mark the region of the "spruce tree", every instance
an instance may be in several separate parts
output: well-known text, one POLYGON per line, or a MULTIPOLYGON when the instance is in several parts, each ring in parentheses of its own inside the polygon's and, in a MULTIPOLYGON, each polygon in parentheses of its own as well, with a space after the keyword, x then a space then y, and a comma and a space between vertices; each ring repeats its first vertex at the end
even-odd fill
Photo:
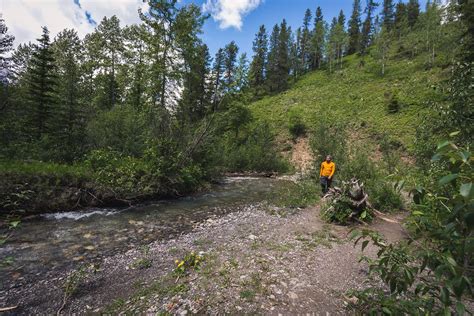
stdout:
POLYGON ((303 73, 310 68, 310 56, 309 52, 311 43, 311 33, 309 27, 312 17, 310 9, 307 9, 303 21, 303 25, 301 30, 300 39, 300 50, 301 50, 300 54, 301 62, 300 62, 303 73))
POLYGON ((363 24, 362 29, 360 49, 360 53, 363 55, 364 54, 371 43, 372 39, 373 31, 373 15, 374 11, 378 5, 378 4, 373 1, 375 0, 367 0, 367 5, 365 11, 366 17, 363 24))
POLYGON ((225 46, 224 53, 224 83, 226 91, 235 91, 235 74, 237 58, 239 49, 234 40, 225 46))
POLYGON ((264 25, 261 25, 253 43, 253 50, 254 54, 252 62, 250 68, 249 78, 251 86, 255 89, 257 95, 261 93, 261 90, 264 85, 265 81, 265 69, 267 61, 268 44, 268 40, 266 30, 264 25))
POLYGON ((361 13, 360 0, 354 0, 352 13, 351 17, 349 21, 349 31, 348 29, 349 36, 348 55, 353 54, 359 51, 360 39, 361 13))
POLYGON ((82 44, 75 30, 64 30, 58 34, 53 44, 53 49, 57 67, 58 83, 58 119, 55 123, 55 127, 59 132, 57 137, 61 146, 61 158, 70 163, 77 157, 81 155, 81 151, 84 147, 85 132, 84 119, 84 110, 83 95, 81 85, 80 61, 82 58, 82 44))
POLYGON ((419 1, 417 0, 409 0, 409 2, 407 4, 407 14, 408 24, 410 28, 413 28, 418 20, 418 18, 420 14, 420 8, 419 1))
POLYGON ((223 84, 224 64, 225 56, 224 49, 220 48, 216 53, 214 60, 212 71, 213 89, 213 111, 217 110, 217 106, 223 95, 223 84))
POLYGON ((317 7, 315 17, 315 24, 312 38, 311 43, 312 67, 313 70, 321 67, 323 59, 324 53, 325 42, 326 34, 326 28, 322 13, 321 7, 317 7))
POLYGON ((49 33, 47 27, 43 27, 43 33, 36 46, 32 56, 28 71, 28 97, 32 106, 32 113, 30 121, 27 127, 31 136, 38 140, 47 134, 50 130, 51 125, 55 119, 55 115, 57 84, 57 79, 55 67, 55 61, 51 47, 49 33))
POLYGON ((400 39, 403 34, 408 26, 408 20, 407 5, 401 1, 400 0, 396 6, 396 7, 394 23, 394 28, 397 34, 399 39, 400 39))
POLYGON ((13 49, 14 36, 8 34, 8 29, 6 25, 4 20, 0 13, 0 98, 0 112, 7 107, 9 97, 8 94, 8 78, 10 75, 10 66, 11 58, 6 55, 13 49))
POLYGON ((283 19, 280 28, 278 43, 277 60, 278 69, 277 82, 276 86, 278 92, 285 90, 288 86, 288 79, 290 71, 290 62, 289 53, 291 32, 291 28, 289 28, 285 19, 283 19))
POLYGON ((241 53, 238 59, 237 66, 235 72, 235 86, 237 91, 241 92, 247 89, 249 84, 249 64, 246 53, 241 53))
POLYGON ((267 78, 266 82, 269 93, 273 93, 277 91, 278 71, 278 52, 279 46, 280 28, 278 24, 274 25, 270 38, 269 45, 268 61, 266 65, 266 72, 267 78))
POLYGON ((383 26, 387 29, 386 30, 390 32, 393 26, 394 22, 394 7, 393 0, 384 0, 383 2, 382 17, 383 26))
POLYGON ((295 35, 292 34, 290 41, 290 53, 289 51, 290 59, 290 65, 291 70, 290 71, 292 75, 295 80, 303 73, 302 57, 302 47, 301 49, 302 35, 301 28, 298 28, 295 35))

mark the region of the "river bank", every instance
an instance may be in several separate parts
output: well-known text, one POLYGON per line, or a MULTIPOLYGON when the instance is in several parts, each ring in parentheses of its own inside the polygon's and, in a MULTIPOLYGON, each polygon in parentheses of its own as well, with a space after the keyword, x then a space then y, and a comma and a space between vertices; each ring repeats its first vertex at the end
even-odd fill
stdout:
MULTIPOLYGON (((170 312, 174 314, 197 313, 217 314, 228 313, 291 313, 314 312, 346 313, 349 302, 345 296, 348 289, 363 287, 367 277, 367 266, 357 261, 361 253, 347 237, 350 228, 326 224, 320 219, 318 206, 302 209, 274 207, 264 203, 241 206, 226 214, 215 214, 192 224, 192 228, 170 238, 153 242, 145 248, 136 248, 109 256, 98 262, 94 273, 88 273, 82 278, 73 294, 67 299, 63 312, 68 314, 93 312, 120 313, 170 312), (202 254, 203 262, 196 271, 191 268, 185 275, 178 278, 173 271, 176 267, 175 260, 180 260, 192 252, 202 254)), ((65 294, 64 287, 73 274, 71 268, 58 272, 45 274, 36 282, 0 291, 0 306, 19 306, 14 310, 14 314, 56 313, 63 303, 65 294)), ((380 231, 391 241, 403 238, 403 230, 397 217, 393 223, 375 221, 371 227, 380 231)), ((370 246, 364 251, 373 256, 376 250, 370 246)))

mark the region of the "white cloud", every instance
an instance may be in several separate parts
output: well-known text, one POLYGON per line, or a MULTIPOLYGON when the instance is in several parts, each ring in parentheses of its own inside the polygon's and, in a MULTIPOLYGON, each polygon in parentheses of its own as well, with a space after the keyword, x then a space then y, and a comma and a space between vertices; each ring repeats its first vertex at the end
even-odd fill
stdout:
POLYGON ((41 26, 47 26, 51 33, 52 38, 59 32, 66 28, 73 28, 77 30, 79 35, 82 37, 94 30, 95 26, 89 22, 86 16, 87 11, 98 24, 104 16, 118 15, 122 26, 139 22, 138 9, 147 7, 142 0, 80 0, 80 7, 76 4, 74 0, 0 0, 0 12, 3 16, 9 29, 9 33, 15 36, 15 45, 31 41, 35 41, 41 34, 41 26))
POLYGON ((224 28, 234 27, 240 30, 242 26, 242 18, 247 14, 258 7, 264 0, 208 0, 203 6, 205 11, 210 13, 214 19, 220 23, 220 28, 226 29, 224 28))

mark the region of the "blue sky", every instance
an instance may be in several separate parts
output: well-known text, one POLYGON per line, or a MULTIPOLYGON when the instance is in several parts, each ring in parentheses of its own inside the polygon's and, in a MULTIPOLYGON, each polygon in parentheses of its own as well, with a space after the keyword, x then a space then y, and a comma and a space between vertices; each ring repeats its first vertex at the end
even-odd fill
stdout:
MULTIPOLYGON (((249 59, 252 55, 252 41, 260 25, 264 23, 269 33, 275 23, 280 23, 284 17, 293 30, 300 26, 306 9, 310 8, 314 15, 317 6, 321 6, 325 20, 329 21, 343 9, 347 21, 352 10, 352 0, 180 0, 181 5, 194 3, 205 8, 213 16, 208 19, 204 27, 203 41, 209 46, 212 57, 220 46, 221 47, 234 40, 240 48, 240 52, 247 52, 249 59)), ((0 12, 5 19, 10 31, 16 38, 16 44, 35 40, 40 35, 42 26, 48 26, 53 37, 64 28, 75 28, 82 37, 93 30, 96 26, 94 22, 99 22, 105 16, 117 15, 123 24, 140 23, 137 12, 139 8, 146 10, 146 4, 141 0, 0 0, 0 12)), ((424 7, 426 0, 420 0, 420 5, 424 7)), ((361 1, 365 6, 365 0, 361 1)))

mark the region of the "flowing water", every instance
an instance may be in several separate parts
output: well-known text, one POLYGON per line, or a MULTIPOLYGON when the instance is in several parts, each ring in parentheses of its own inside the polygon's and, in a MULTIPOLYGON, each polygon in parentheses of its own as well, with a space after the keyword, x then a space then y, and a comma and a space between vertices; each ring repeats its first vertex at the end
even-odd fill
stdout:
POLYGON ((227 178, 220 184, 213 187, 209 192, 181 199, 152 202, 142 205, 123 209, 104 208, 90 209, 83 211, 45 214, 22 222, 11 238, 0 249, 0 259, 10 258, 14 260, 12 265, 0 269, 1 287, 17 286, 25 282, 31 282, 59 269, 70 268, 83 262, 98 261, 102 258, 150 243, 157 240, 173 238, 184 232, 191 230, 195 223, 241 209, 245 206, 270 200, 284 187, 290 185, 288 181, 265 178, 227 178))

